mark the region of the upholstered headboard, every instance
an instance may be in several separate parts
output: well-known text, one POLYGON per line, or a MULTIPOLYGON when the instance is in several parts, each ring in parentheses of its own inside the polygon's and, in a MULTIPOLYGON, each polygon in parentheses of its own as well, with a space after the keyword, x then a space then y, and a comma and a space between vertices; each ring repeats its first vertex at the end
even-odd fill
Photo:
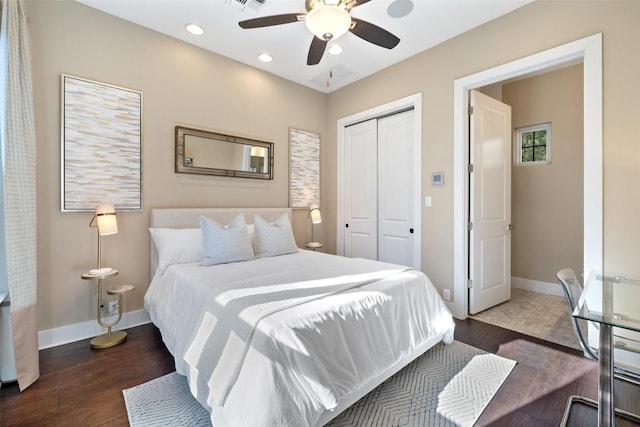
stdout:
MULTIPOLYGON (((291 221, 291 208, 165 208, 157 208, 151 210, 150 223, 150 228, 200 228, 199 218, 201 215, 214 220, 222 224, 227 224, 232 221, 234 217, 240 213, 244 214, 247 224, 253 224, 254 220, 254 215, 257 214, 266 220, 271 222, 274 221, 284 213, 288 214, 291 221)), ((158 264, 158 255, 153 241, 150 237, 150 269, 152 279, 158 264)))

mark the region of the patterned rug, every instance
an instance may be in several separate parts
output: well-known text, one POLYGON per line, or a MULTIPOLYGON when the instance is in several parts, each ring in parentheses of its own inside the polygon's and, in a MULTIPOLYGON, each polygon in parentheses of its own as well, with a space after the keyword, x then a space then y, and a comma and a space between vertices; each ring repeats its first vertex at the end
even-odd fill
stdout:
MULTIPOLYGON (((535 292, 512 287, 511 300, 471 316, 470 318, 552 342, 576 349, 580 349, 571 321, 571 317, 566 301, 564 297, 535 292)), ((586 324, 582 324, 582 330, 586 332, 586 324)))
MULTIPOLYGON (((357 402, 327 425, 334 427, 361 426, 472 426, 514 367, 516 362, 478 349, 455 340, 450 346, 438 344, 357 402)), ((175 372, 123 391, 131 427, 166 426, 211 426, 208 414, 190 394, 185 377, 179 375, 175 372)))
POLYGON ((186 378, 176 373, 171 373, 123 391, 130 427, 144 427, 185 426, 203 427, 211 425, 208 411, 191 395, 186 378))

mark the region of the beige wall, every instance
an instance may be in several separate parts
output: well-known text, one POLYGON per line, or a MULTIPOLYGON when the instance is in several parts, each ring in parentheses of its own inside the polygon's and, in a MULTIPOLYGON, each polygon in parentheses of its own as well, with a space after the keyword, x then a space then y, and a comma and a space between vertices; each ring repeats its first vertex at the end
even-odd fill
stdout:
MULTIPOLYGON (((31 21, 38 148, 38 290, 39 330, 47 329, 93 319, 94 293, 78 275, 94 265, 96 231, 87 227, 91 214, 59 212, 60 178, 60 72, 139 89, 144 92, 143 191, 145 211, 119 214, 120 234, 104 238, 105 262, 119 269, 118 282, 136 284, 136 293, 124 304, 127 311, 140 309, 148 281, 148 209, 163 206, 287 206, 287 129, 291 126, 322 133, 321 172, 323 222, 317 230, 330 252, 336 251, 336 119, 416 93, 423 93, 423 195, 432 195, 433 207, 423 209, 422 266, 438 288, 453 286, 453 188, 449 179, 440 187, 429 186, 430 173, 440 170, 453 177, 453 80, 602 31, 604 35, 604 266, 613 270, 635 272, 640 249, 633 241, 640 237, 640 191, 632 184, 640 180, 640 144, 637 137, 635 100, 640 94, 640 56, 634 54, 640 30, 635 21, 640 14, 640 2, 614 1, 537 1, 506 16, 453 39, 329 95, 322 94, 69 1, 27 1, 31 21), (275 180, 260 182, 173 174, 173 129, 176 123, 270 140, 275 143, 275 180)), ((293 222, 299 243, 304 241, 309 227, 303 212, 298 212, 293 222)))
MULTIPOLYGON (((323 171, 323 203, 328 214, 336 210, 336 176, 326 171, 336 170, 336 120, 417 92, 423 94, 423 194, 432 196, 433 207, 422 209, 422 267, 437 287, 453 287, 453 181, 445 179, 445 185, 437 189, 428 184, 432 171, 444 171, 445 176, 453 177, 453 80, 597 33, 603 32, 604 102, 603 109, 604 173, 604 267, 618 271, 639 272, 640 246, 634 243, 640 236, 640 191, 634 183, 640 181, 640 144, 637 137, 635 100, 640 94, 640 56, 634 54, 640 34, 636 19, 640 14, 640 2, 614 1, 536 1, 503 17, 484 25, 329 95, 325 152, 323 171)), ((335 217, 327 215, 327 230, 336 230, 335 217)), ((335 233, 327 233, 325 237, 330 248, 335 248, 335 233)))
MULTIPOLYGON (((280 207, 288 205, 288 127, 323 131, 326 99, 323 94, 116 18, 72 1, 27 1, 26 6, 31 19, 30 30, 32 44, 37 143, 38 265, 38 303, 39 331, 95 319, 93 284, 80 279, 81 273, 95 266, 96 230, 88 227, 92 213, 60 213, 60 74, 65 73, 136 89, 144 92, 142 156, 144 212, 118 212, 119 234, 103 238, 103 263, 118 269, 120 273, 106 284, 132 284, 136 286, 135 294, 125 297, 125 311, 141 310, 143 296, 149 284, 148 224, 149 210, 154 207, 208 206, 217 207, 244 206, 280 207), (174 173, 174 128, 177 124, 272 141, 275 147, 275 180, 265 181, 178 174, 174 173)), ((305 211, 296 211, 293 227, 300 245, 308 240, 309 229, 305 211)))
POLYGON ((514 129, 521 127, 550 122, 552 127, 551 134, 551 164, 512 166, 512 223, 514 227, 512 234, 512 276, 551 283, 556 283, 555 273, 560 269, 570 267, 579 274, 583 267, 583 65, 579 64, 571 67, 504 85, 502 91, 502 101, 512 107, 512 125, 514 129))

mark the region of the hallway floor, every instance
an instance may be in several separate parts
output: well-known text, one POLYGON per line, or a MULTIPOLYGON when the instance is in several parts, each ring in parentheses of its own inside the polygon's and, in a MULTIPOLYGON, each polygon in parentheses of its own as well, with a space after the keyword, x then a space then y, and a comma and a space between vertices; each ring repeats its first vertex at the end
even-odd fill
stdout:
POLYGON ((512 299, 470 317, 470 318, 559 344, 576 349, 580 348, 572 326, 568 306, 564 297, 529 291, 512 287, 512 299))

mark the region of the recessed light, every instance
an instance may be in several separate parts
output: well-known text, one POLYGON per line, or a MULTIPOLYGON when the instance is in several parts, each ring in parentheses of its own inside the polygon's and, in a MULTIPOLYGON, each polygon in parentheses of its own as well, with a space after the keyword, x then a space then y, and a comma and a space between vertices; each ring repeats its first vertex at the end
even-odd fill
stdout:
POLYGON ((340 45, 334 44, 328 50, 329 53, 333 55, 338 55, 342 53, 343 51, 342 47, 340 45))
POLYGON ((267 63, 272 61, 273 59, 273 58, 270 54, 266 53, 262 53, 258 55, 258 59, 263 62, 267 63))
POLYGON ((203 27, 197 24, 193 23, 190 23, 185 25, 185 27, 186 31, 193 35, 197 35, 198 36, 202 35, 206 32, 205 31, 203 27))

